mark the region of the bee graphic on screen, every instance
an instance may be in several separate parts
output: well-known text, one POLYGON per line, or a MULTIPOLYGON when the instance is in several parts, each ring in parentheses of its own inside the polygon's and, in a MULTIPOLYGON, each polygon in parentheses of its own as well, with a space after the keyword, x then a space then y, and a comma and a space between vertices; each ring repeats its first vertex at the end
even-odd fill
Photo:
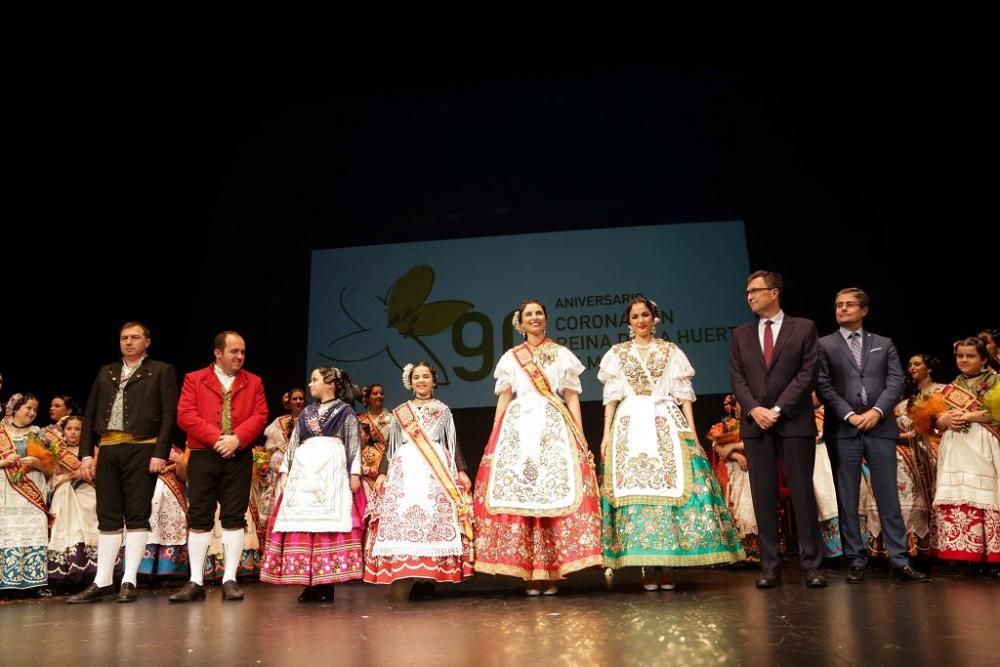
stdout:
POLYGON ((331 341, 329 353, 319 355, 331 361, 345 363, 366 361, 384 353, 400 370, 407 361, 428 356, 443 373, 438 385, 446 385, 450 383, 446 368, 424 338, 436 335, 449 330, 462 315, 475 307, 471 302, 456 300, 427 301, 433 288, 435 273, 429 265, 416 265, 395 280, 383 296, 376 294, 370 299, 362 297, 355 308, 356 297, 351 299, 354 313, 349 310, 346 300, 354 290, 346 287, 341 290, 339 301, 343 313, 358 329, 331 341), (385 325, 378 324, 384 316, 385 325))

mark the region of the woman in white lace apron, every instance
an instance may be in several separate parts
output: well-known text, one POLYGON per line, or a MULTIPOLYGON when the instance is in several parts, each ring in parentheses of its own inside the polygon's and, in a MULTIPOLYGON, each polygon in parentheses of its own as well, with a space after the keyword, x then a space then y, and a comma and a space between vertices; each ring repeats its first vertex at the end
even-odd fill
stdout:
POLYGON ((29 393, 15 393, 6 404, 6 415, 0 424, 0 589, 27 591, 40 596, 52 595, 47 589, 48 543, 47 503, 48 481, 56 468, 56 460, 38 427, 33 425, 38 409, 37 397, 29 393))
POLYGON ((579 377, 585 368, 573 353, 545 336, 547 318, 544 305, 536 300, 525 300, 514 313, 513 324, 527 339, 504 354, 495 369, 497 404, 493 429, 478 471, 474 499, 476 526, 476 572, 516 576, 526 581, 527 595, 554 594, 558 591, 554 582, 577 570, 601 564, 600 507, 592 454, 583 435, 579 398, 582 388, 579 377))
POLYGON ((643 566, 643 585, 646 590, 671 589, 675 587, 664 567, 724 564, 743 560, 746 556, 720 488, 696 436, 692 407, 695 397, 692 381, 695 372, 681 348, 654 335, 659 312, 656 304, 642 295, 634 297, 625 308, 631 340, 613 346, 603 357, 597 377, 604 385, 604 426, 602 444, 602 523, 603 557, 608 579, 614 569, 630 566, 643 566))
POLYGON ((262 582, 286 585, 298 584, 306 587, 299 598, 300 602, 331 600, 334 594, 333 584, 363 578, 362 534, 362 518, 366 508, 365 495, 361 488, 359 424, 352 406, 336 396, 351 388, 350 378, 341 369, 322 367, 312 371, 309 392, 316 402, 305 408, 297 418, 285 458, 281 464, 278 497, 269 522, 260 578, 262 582))

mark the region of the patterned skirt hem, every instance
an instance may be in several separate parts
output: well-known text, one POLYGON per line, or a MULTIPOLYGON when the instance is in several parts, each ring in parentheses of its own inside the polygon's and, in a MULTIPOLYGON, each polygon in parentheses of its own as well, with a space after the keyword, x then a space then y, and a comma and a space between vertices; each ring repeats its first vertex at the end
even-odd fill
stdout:
POLYGON ((557 569, 534 568, 502 563, 496 563, 477 561, 475 565, 475 571, 479 573, 512 576, 526 580, 557 580, 564 579, 566 575, 589 567, 602 566, 603 558, 598 553, 575 560, 561 563, 557 569))
POLYGON ((355 571, 343 572, 336 574, 308 576, 310 575, 283 575, 277 576, 262 572, 260 575, 260 582, 278 585, 297 585, 310 586, 341 583, 349 581, 360 580, 363 578, 363 571, 359 569, 355 571))
POLYGON ((42 581, 40 582, 6 583, 0 583, 0 590, 28 590, 34 588, 42 587, 47 585, 48 581, 42 581))
POLYGON ((931 550, 929 553, 936 558, 942 560, 963 561, 985 563, 1000 563, 1000 553, 995 553, 985 554, 981 552, 958 551, 946 550, 931 550))
POLYGON ((97 553, 96 546, 91 546, 82 542, 64 550, 48 550, 48 578, 51 583, 74 583, 92 579, 97 569, 97 553))
POLYGON ((56 583, 62 582, 71 583, 88 581, 96 574, 97 568, 97 563, 94 559, 82 565, 74 563, 65 568, 56 565, 50 561, 48 575, 49 582, 56 583))
POLYGON ((629 554, 618 556, 604 556, 603 561, 604 567, 614 569, 635 566, 693 567, 730 564, 746 560, 746 554, 741 547, 738 551, 726 551, 704 554, 629 554))
POLYGON ((473 564, 462 557, 435 558, 431 557, 373 557, 366 562, 364 578, 365 582, 375 584, 390 584, 394 581, 411 578, 430 579, 438 583, 458 583, 474 574, 473 564))

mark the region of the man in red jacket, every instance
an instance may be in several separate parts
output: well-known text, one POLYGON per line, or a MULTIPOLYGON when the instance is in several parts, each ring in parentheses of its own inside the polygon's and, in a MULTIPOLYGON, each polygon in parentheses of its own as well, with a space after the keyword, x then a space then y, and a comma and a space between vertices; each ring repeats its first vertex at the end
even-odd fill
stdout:
POLYGON ((204 563, 211 543, 216 507, 219 506, 224 552, 223 599, 242 600, 243 594, 235 579, 243 547, 252 475, 252 445, 267 423, 268 412, 261 378, 242 369, 245 357, 245 342, 235 331, 224 331, 216 336, 214 344, 215 363, 210 367, 189 373, 185 376, 178 405, 177 424, 187 433, 187 446, 190 452, 188 465, 189 533, 188 545, 192 580, 168 598, 171 603, 206 599, 203 584, 204 563))

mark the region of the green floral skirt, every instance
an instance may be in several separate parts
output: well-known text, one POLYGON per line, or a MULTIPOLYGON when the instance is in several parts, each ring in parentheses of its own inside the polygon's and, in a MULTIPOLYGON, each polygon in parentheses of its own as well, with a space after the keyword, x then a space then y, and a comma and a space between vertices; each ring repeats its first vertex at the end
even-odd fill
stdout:
POLYGON ((602 494, 602 538, 604 566, 613 569, 630 566, 699 566, 740 562, 747 557, 718 483, 705 456, 691 439, 684 442, 690 449, 690 470, 692 489, 687 502, 682 506, 633 504, 614 508, 602 494))

